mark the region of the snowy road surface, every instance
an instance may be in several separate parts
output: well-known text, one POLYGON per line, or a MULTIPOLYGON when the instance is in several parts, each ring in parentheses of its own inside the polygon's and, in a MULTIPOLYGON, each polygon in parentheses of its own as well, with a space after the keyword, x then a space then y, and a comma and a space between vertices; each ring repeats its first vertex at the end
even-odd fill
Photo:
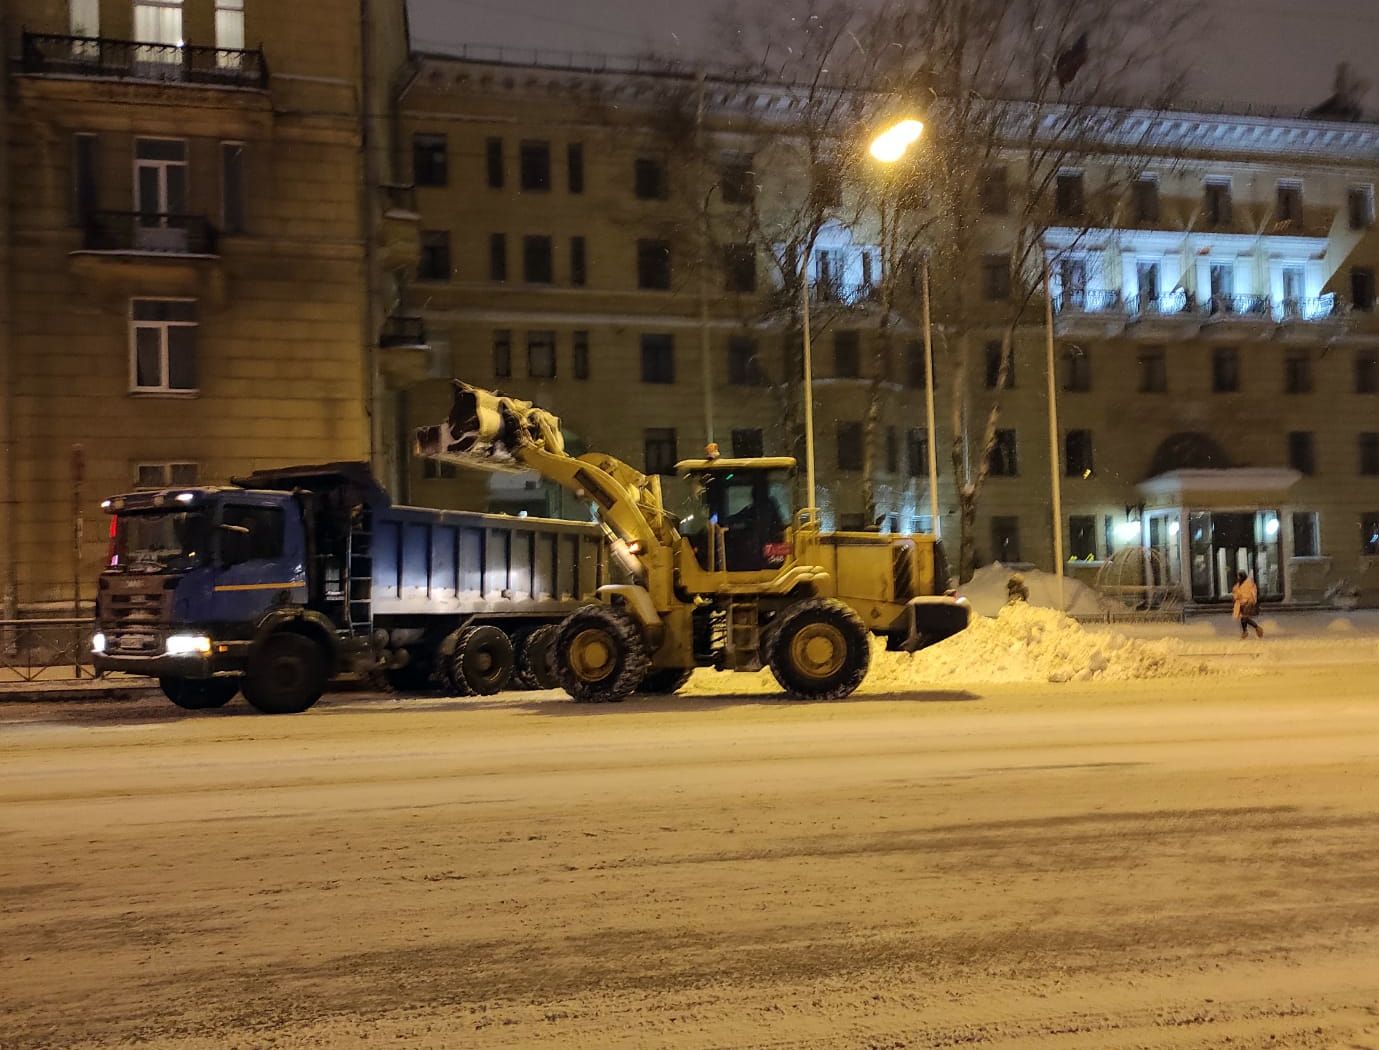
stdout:
POLYGON ((763 1048, 1378 1048, 1379 1032, 1379 662, 1347 667, 1283 668, 1265 677, 958 688, 811 706, 761 698, 655 699, 587 708, 540 693, 476 702, 333 696, 303 717, 253 717, 238 703, 222 712, 187 716, 161 703, 0 704, 0 1047, 102 1047, 763 1048))

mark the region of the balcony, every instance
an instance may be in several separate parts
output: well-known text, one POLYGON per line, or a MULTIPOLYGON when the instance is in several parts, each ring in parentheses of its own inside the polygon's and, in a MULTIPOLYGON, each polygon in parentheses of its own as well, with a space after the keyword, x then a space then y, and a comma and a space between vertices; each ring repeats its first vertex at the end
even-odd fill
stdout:
POLYGON ((1213 295, 1203 304, 1202 314, 1201 333, 1204 338, 1233 340, 1240 339, 1259 339, 1270 333, 1274 323, 1274 311, 1271 299, 1268 295, 1254 294, 1234 294, 1230 295, 1213 295))
POLYGON ((237 49, 117 40, 107 38, 35 33, 24 31, 19 71, 27 75, 107 78, 158 83, 175 83, 266 91, 269 81, 269 71, 262 51, 258 49, 237 49))
POLYGON ((1278 325, 1276 338, 1285 343, 1306 344, 1342 335, 1351 327, 1351 319, 1345 305, 1333 292, 1316 298, 1287 298, 1273 303, 1273 316, 1278 325))
POLYGON ((1117 335, 1123 330, 1127 319, 1126 308, 1119 290, 1093 290, 1071 289, 1054 296, 1055 330, 1058 335, 1076 338, 1102 338, 1117 335))
POLYGON ((384 321, 378 337, 378 368, 390 387, 400 389, 416 384, 431 375, 432 349, 428 341, 424 319, 418 316, 393 314, 384 321))
POLYGON ((185 296, 208 300, 212 305, 224 303, 224 275, 219 256, 218 232, 205 216, 132 212, 92 211, 83 227, 81 248, 70 254, 70 270, 92 293, 118 298, 133 295, 185 296))
POLYGON ((1127 302, 1131 321, 1126 332, 1144 338, 1156 340, 1193 337, 1201 327, 1201 318, 1196 310, 1193 299, 1180 288, 1163 295, 1142 295, 1133 297, 1127 302))

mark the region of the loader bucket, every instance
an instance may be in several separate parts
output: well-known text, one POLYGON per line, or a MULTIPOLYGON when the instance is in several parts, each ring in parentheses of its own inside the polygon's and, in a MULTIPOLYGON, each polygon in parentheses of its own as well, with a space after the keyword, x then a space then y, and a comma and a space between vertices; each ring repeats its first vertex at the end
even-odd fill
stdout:
POLYGON ((493 470, 521 470, 517 454, 520 448, 539 445, 556 454, 564 450, 557 418, 525 401, 498 394, 455 380, 453 384, 452 406, 446 422, 440 425, 420 428, 415 432, 415 447, 418 455, 493 470))

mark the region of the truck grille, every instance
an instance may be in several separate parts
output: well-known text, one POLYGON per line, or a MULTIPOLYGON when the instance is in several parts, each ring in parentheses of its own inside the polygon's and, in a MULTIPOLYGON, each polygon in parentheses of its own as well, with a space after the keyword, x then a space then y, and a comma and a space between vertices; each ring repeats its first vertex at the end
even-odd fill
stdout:
POLYGON ((107 652, 148 653, 161 651, 164 635, 171 620, 171 607, 176 578, 159 575, 145 576, 112 576, 100 578, 97 602, 97 620, 107 639, 107 652))

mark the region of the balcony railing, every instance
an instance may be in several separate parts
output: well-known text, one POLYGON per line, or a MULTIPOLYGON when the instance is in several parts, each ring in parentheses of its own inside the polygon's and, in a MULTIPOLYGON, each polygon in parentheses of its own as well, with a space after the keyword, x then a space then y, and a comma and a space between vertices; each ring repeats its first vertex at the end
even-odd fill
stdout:
POLYGON ((1080 313, 1095 314, 1124 312, 1125 307, 1121 294, 1118 290, 1096 290, 1074 289, 1064 291, 1054 298, 1054 310, 1058 313, 1080 313))
POLYGON ((20 66, 22 73, 114 78, 260 89, 267 89, 269 78, 267 63, 261 49, 237 49, 118 40, 107 38, 35 33, 24 31, 20 66))
POLYGON ((1273 318, 1281 323, 1301 321, 1322 321, 1344 316, 1345 311, 1342 303, 1335 294, 1328 294, 1320 297, 1310 298, 1286 298, 1274 303, 1273 318))
POLYGON ((83 248, 88 251, 111 252, 143 252, 179 255, 218 255, 218 231, 204 216, 154 213, 99 211, 89 215, 84 228, 83 248))
POLYGON ((1180 288, 1163 295, 1142 295, 1131 297, 1127 304, 1129 314, 1136 318, 1191 316, 1194 312, 1192 299, 1180 288))
POLYGON ((385 320, 380 333, 379 346, 383 349, 405 347, 423 347, 427 345, 427 337, 424 319, 418 316, 392 315, 385 320))
POLYGON ((1212 295, 1205 305, 1204 313, 1209 317, 1219 319, 1233 316, 1248 319, 1272 320, 1272 304, 1269 295, 1245 294, 1243 295, 1212 295))

